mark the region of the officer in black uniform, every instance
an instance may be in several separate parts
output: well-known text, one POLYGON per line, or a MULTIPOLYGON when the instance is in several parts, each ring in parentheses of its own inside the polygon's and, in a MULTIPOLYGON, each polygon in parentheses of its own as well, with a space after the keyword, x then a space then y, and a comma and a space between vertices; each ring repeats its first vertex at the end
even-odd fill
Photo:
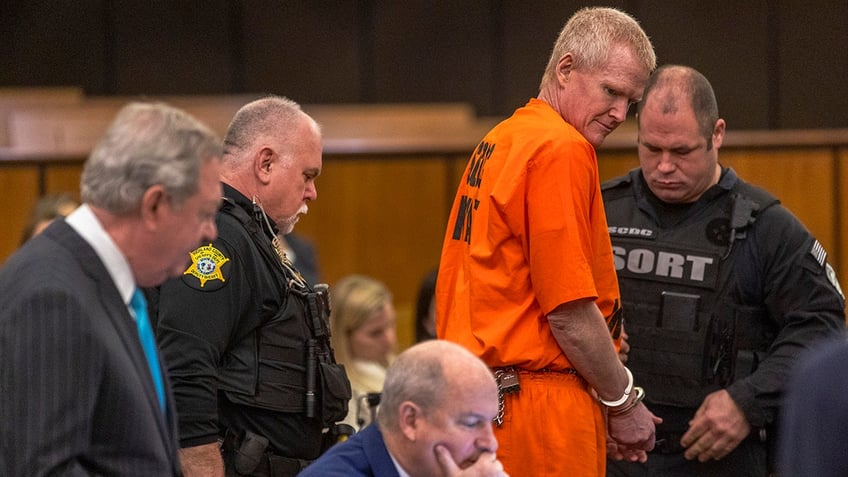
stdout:
POLYGON ((602 185, 602 189, 631 348, 628 363, 637 383, 645 388, 648 407, 665 421, 657 427, 657 445, 644 464, 608 460, 608 476, 766 476, 769 472, 769 443, 774 441, 774 427, 787 377, 799 352, 845 326, 844 297, 822 246, 779 201, 763 189, 744 183, 733 170, 718 164, 718 151, 725 135, 725 121, 719 118, 713 89, 705 77, 691 68, 666 65, 652 74, 638 109, 640 168, 602 185))
POLYGON ((351 389, 343 368, 335 363, 329 340, 326 286, 310 286, 286 257, 279 236, 291 231, 300 214, 306 213, 307 203, 317 197, 315 181, 322 168, 321 136, 317 124, 292 101, 278 97, 267 97, 248 104, 237 112, 225 136, 222 180, 225 197, 216 218, 218 239, 191 252, 191 263, 182 277, 162 284, 158 296, 158 340, 172 380, 179 416, 182 467, 187 477, 225 475, 278 476, 295 475, 333 441, 334 423, 345 417, 351 389))

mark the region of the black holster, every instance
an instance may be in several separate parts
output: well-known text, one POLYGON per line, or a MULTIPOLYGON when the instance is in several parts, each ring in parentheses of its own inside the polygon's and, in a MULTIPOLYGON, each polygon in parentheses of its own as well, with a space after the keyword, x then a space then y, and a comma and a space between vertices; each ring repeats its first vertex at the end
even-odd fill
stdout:
POLYGON ((222 443, 221 449, 225 464, 227 477, 294 477, 312 461, 279 456, 267 450, 269 440, 264 437, 249 431, 237 432, 228 430, 222 443))

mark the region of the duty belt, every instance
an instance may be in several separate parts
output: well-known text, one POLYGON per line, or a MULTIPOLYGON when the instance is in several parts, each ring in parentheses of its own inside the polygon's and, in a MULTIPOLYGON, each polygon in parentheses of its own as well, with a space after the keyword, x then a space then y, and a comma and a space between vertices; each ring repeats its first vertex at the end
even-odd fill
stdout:
MULTIPOLYGON (((687 449, 679 443, 684 433, 682 432, 671 432, 659 430, 656 433, 655 448, 649 452, 665 455, 682 453, 687 449)), ((752 428, 751 432, 742 442, 751 442, 761 444, 766 443, 768 436, 765 428, 752 428)))
POLYGON ((533 371, 510 366, 508 367, 493 368, 492 370, 496 380, 498 389, 498 411, 496 416, 493 420, 497 427, 502 427, 505 410, 505 395, 520 391, 520 387, 519 374, 526 374, 558 373, 579 376, 579 373, 574 368, 568 368, 560 370, 553 370, 546 368, 533 371))
POLYGON ((662 454, 671 454, 682 453, 685 449, 680 443, 683 433, 661 432, 657 431, 656 435, 655 446, 651 452, 662 454))
POLYGON ((228 476, 273 477, 294 477, 313 461, 280 456, 266 450, 268 442, 266 438, 250 432, 235 432, 228 429, 221 444, 221 450, 223 455, 228 476))

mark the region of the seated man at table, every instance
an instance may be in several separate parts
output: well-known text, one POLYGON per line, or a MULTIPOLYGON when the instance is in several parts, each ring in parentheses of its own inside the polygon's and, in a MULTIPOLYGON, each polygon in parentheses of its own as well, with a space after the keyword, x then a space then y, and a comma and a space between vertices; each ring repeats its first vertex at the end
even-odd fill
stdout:
POLYGON ((498 410, 497 386, 490 370, 477 358, 460 346, 446 341, 432 340, 415 345, 399 355, 388 369, 375 425, 370 425, 347 441, 336 445, 301 473, 300 477, 321 476, 358 476, 375 475, 391 477, 445 476, 449 475, 506 476, 496 456, 497 442, 492 431, 492 421, 498 410))

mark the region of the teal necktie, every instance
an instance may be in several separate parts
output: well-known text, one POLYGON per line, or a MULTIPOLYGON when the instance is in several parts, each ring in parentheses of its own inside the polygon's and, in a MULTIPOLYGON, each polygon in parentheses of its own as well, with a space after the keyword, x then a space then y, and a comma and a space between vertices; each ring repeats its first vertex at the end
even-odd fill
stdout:
POLYGON ((165 403, 164 388, 158 360, 155 341, 152 329, 149 320, 146 301, 143 294, 140 289, 136 288, 132 296, 130 304, 135 314, 137 327, 140 340, 144 350, 149 368, 155 385, 160 406, 164 413, 165 408, 165 403))

